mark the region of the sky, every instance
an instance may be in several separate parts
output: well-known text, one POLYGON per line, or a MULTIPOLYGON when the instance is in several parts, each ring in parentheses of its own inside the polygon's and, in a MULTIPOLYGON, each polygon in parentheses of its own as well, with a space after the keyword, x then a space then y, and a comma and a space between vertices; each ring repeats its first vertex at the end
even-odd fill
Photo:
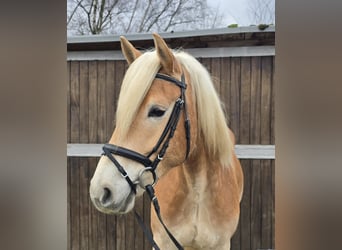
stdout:
POLYGON ((216 7, 217 7, 225 13, 224 23, 228 25, 234 23, 240 24, 238 25, 241 26, 249 26, 251 23, 248 13, 248 1, 250 0, 208 0, 208 4, 215 8, 216 7))
MULTIPOLYGON (((251 10, 251 6, 257 6, 256 9, 260 6, 265 6, 265 4, 269 4, 274 9, 275 0, 207 0, 208 5, 213 8, 218 10, 225 15, 221 23, 216 28, 226 27, 231 24, 238 24, 238 26, 247 26, 254 25, 262 23, 273 23, 276 21, 263 21, 265 20, 259 21, 252 20, 251 10)), ((68 35, 72 35, 72 31, 68 30, 68 35)))

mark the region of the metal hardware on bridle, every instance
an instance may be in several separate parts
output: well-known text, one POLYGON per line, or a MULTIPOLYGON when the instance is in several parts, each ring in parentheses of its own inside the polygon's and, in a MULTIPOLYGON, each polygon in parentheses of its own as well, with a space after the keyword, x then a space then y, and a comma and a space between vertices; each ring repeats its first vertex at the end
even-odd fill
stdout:
MULTIPOLYGON (((169 119, 158 141, 149 154, 146 156, 132 150, 114 145, 110 144, 105 144, 103 147, 103 155, 106 155, 113 163, 121 174, 123 178, 125 178, 134 193, 136 194, 136 186, 139 185, 146 190, 154 206, 157 215, 160 221, 170 238, 177 247, 179 249, 183 249, 182 247, 167 228, 162 219, 160 214, 160 210, 157 198, 154 193, 153 187, 157 181, 157 176, 155 171, 160 161, 162 161, 171 140, 174 135, 180 116, 182 110, 184 110, 184 120, 186 143, 186 150, 185 159, 187 159, 190 151, 190 122, 188 116, 185 94, 186 86, 184 74, 181 77, 181 81, 165 74, 157 73, 155 77, 172 83, 180 87, 181 93, 180 97, 176 101, 169 119), (118 155, 135 161, 143 165, 146 167, 139 172, 137 180, 133 182, 130 178, 125 170, 115 158, 113 155, 118 155), (151 172, 153 177, 153 183, 145 186, 141 185, 140 179, 146 171, 151 172), (153 161, 150 160, 150 157, 157 152, 157 155, 153 161)), ((139 215, 135 212, 136 217, 139 224, 142 228, 145 234, 151 243, 155 250, 159 250, 159 248, 153 239, 152 233, 147 229, 139 215)))
POLYGON ((142 169, 141 169, 139 173, 138 172, 138 176, 137 181, 134 182, 134 184, 136 184, 140 186, 141 188, 145 189, 146 186, 143 185, 143 183, 141 183, 141 177, 143 176, 144 172, 148 171, 152 173, 153 177, 153 179, 154 179, 152 184, 149 184, 153 187, 154 187, 156 183, 158 178, 157 177, 155 171, 152 171, 152 167, 146 167, 142 169))

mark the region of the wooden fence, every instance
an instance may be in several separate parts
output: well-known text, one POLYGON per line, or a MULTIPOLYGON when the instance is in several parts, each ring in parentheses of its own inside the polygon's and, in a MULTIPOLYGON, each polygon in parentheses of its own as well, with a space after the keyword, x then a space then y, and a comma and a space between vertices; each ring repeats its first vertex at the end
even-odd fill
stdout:
MULTIPOLYGON (((192 52, 210 72, 229 116, 229 125, 235 134, 237 144, 256 145, 274 145, 274 30, 260 32, 255 27, 237 32, 221 31, 217 33, 184 35, 177 38, 177 33, 165 40, 170 44, 184 42, 185 48, 192 52), (201 41, 192 43, 198 47, 193 48, 190 41, 201 41), (201 45, 203 50, 197 50, 201 45)), ((121 81, 128 66, 118 51, 118 37, 98 38, 69 38, 68 45, 68 141, 70 146, 77 144, 101 144, 107 142, 114 128, 116 104, 121 81), (98 47, 102 51, 95 51, 98 47)), ((132 213, 124 216, 105 215, 98 212, 92 205, 89 198, 89 184, 97 163, 98 157, 76 157, 69 153, 68 162, 68 249, 112 249, 117 250, 152 249, 135 221, 132 213)), ((273 158, 252 159, 241 159, 245 180, 244 193, 241 205, 240 223, 232 241, 232 250, 269 249, 274 248, 274 176, 275 166, 273 158)), ((145 222, 149 223, 150 203, 145 197, 137 202, 136 209, 144 218, 145 222)), ((152 39, 138 36, 133 39, 142 47, 149 48, 152 39)))

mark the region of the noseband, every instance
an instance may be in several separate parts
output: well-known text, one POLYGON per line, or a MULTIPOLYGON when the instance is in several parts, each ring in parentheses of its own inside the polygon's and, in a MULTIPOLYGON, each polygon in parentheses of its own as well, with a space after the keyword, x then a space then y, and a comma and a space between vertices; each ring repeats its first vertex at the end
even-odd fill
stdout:
MULTIPOLYGON (((179 249, 184 249, 167 228, 162 219, 160 214, 160 210, 157 198, 154 193, 153 187, 157 181, 156 169, 161 160, 162 161, 171 140, 177 127, 180 116, 182 110, 184 110, 184 121, 186 142, 187 150, 186 148, 185 160, 188 156, 190 151, 190 122, 188 116, 185 93, 187 87, 183 73, 181 77, 181 81, 165 74, 157 73, 155 78, 167 81, 172 83, 179 87, 181 91, 179 98, 176 101, 169 119, 158 141, 151 151, 145 156, 138 152, 122 147, 110 144, 105 144, 103 147, 103 154, 107 156, 113 163, 121 174, 126 180, 130 186, 132 191, 136 194, 136 186, 140 181, 140 177, 147 171, 151 172, 153 177, 153 183, 145 186, 139 185, 146 190, 154 206, 157 215, 160 221, 170 238, 177 247, 179 249), (121 156, 137 162, 141 164, 145 167, 139 173, 137 181, 133 182, 121 164, 117 161, 113 155, 121 156), (150 157, 157 152, 157 154, 153 161, 150 157)), ((153 239, 152 233, 147 229, 139 215, 135 212, 136 217, 140 226, 142 227, 144 232, 154 248, 154 249, 159 250, 159 248, 153 239)))

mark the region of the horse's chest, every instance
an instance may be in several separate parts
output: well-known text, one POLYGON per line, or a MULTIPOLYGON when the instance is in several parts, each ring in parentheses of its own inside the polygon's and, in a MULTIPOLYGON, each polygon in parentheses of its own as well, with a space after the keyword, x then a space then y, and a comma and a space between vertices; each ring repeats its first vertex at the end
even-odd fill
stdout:
MULTIPOLYGON (((213 191, 213 187, 209 187, 205 181, 198 179, 191 188, 187 188, 175 190, 169 192, 163 196, 161 195, 162 204, 161 208, 167 225, 177 239, 183 246, 195 249, 204 249, 208 250, 215 249, 230 249, 222 247, 229 239, 231 235, 229 226, 231 218, 228 216, 231 210, 222 205, 219 201, 222 197, 227 197, 227 194, 224 195, 213 191)), ((167 244, 173 245, 165 233, 165 231, 160 225, 160 223, 153 223, 155 226, 154 233, 158 242, 163 242, 162 246, 168 246, 167 244)), ((169 247, 164 247, 164 249, 173 249, 169 247)), ((229 201, 224 204, 231 204, 229 201)), ((175 183, 171 187, 177 186, 175 183)))
POLYGON ((175 232, 180 232, 178 236, 182 238, 182 242, 186 242, 189 246, 195 247, 199 249, 203 248, 208 249, 213 248, 217 245, 220 240, 220 229, 213 222, 213 215, 210 209, 211 205, 206 199, 198 194, 192 194, 185 205, 182 223, 176 225, 175 232))

